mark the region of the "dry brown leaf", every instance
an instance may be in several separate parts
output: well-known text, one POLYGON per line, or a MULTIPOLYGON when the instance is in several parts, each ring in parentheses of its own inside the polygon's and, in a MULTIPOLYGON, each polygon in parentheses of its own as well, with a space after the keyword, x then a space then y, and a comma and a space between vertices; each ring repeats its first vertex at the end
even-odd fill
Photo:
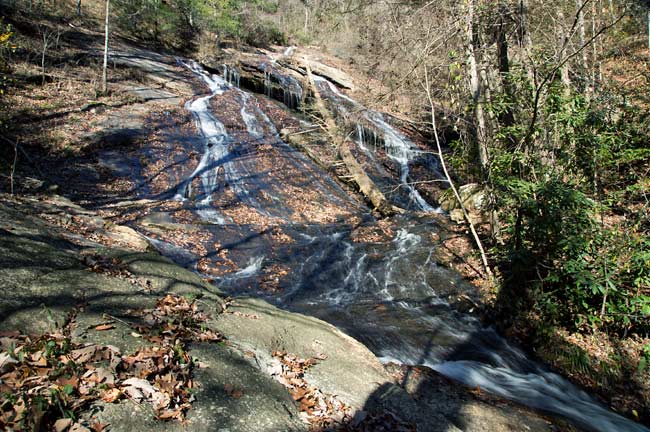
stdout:
POLYGON ((79 378, 76 376, 72 376, 71 378, 67 378, 61 377, 55 382, 62 387, 66 385, 70 385, 71 386, 75 389, 78 387, 79 383, 79 378))
POLYGON ((8 353, 4 352, 0 353, 0 371, 1 371, 7 366, 11 364, 18 363, 18 361, 10 356, 8 353))
POLYGON ((299 389, 301 388, 297 389, 293 392, 292 396, 295 401, 297 401, 303 398, 307 392, 305 389, 299 389))
POLYGON ((95 330, 100 331, 104 331, 114 329, 115 327, 113 323, 103 323, 105 324, 101 324, 94 327, 95 330))
POLYGON ((63 432, 67 430, 72 424, 73 420, 69 418, 63 418, 65 419, 60 419, 55 422, 54 427, 54 428, 56 432, 63 432))
POLYGON ((69 432, 91 432, 89 429, 79 423, 76 423, 72 425, 69 432))
POLYGON ((47 366, 47 360, 45 357, 41 357, 36 361, 29 362, 29 366, 30 365, 43 368, 47 366))
POLYGON ((121 389, 135 399, 141 399, 143 397, 151 401, 154 406, 154 409, 159 410, 169 405, 170 401, 169 395, 162 393, 152 385, 149 381, 138 378, 131 378, 124 381, 122 384, 128 386, 121 389))
POLYGON ((102 432, 108 425, 109 424, 96 422, 97 423, 93 423, 91 426, 94 432, 102 432))
POLYGON ((108 403, 112 403, 119 399, 122 393, 121 392, 118 388, 115 388, 107 390, 103 391, 100 395, 100 398, 104 401, 108 403))
POLYGON ((115 375, 109 370, 105 368, 98 368, 89 370, 83 375, 84 381, 98 384, 115 385, 115 375))
POLYGON ((99 347, 96 345, 90 345, 83 348, 77 349, 72 351, 71 354, 73 360, 78 363, 85 363, 89 361, 94 356, 96 352, 99 347))

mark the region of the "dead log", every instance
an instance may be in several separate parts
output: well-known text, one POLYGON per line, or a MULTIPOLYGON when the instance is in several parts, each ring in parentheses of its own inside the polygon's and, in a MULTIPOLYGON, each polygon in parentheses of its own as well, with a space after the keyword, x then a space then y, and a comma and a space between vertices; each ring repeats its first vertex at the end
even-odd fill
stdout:
POLYGON ((320 167, 326 170, 330 170, 330 165, 324 161, 315 153, 309 148, 310 137, 306 136, 310 134, 297 133, 293 133, 285 128, 280 131, 280 139, 296 148, 305 154, 320 167))
POLYGON ((314 106, 322 118, 325 124, 325 130, 331 138, 338 149, 340 158, 344 163, 352 179, 362 193, 379 213, 385 217, 404 212, 404 210, 390 204, 390 203, 371 178, 370 178, 351 152, 348 137, 342 133, 333 117, 325 105, 315 85, 310 67, 307 63, 305 69, 310 87, 314 97, 314 106))

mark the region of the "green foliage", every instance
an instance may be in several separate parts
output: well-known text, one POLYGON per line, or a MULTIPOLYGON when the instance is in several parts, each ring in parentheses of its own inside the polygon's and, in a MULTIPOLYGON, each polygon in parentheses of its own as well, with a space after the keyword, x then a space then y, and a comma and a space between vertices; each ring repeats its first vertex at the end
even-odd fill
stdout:
MULTIPOLYGON (((503 243, 495 246, 492 251, 504 276, 504 291, 514 295, 513 311, 522 306, 538 310, 546 321, 581 328, 598 327, 618 332, 647 332, 650 328, 650 244, 643 212, 630 213, 621 203, 631 204, 647 191, 647 167, 650 163, 650 153, 647 149, 648 114, 625 106, 614 105, 611 99, 588 101, 581 95, 569 93, 559 87, 551 89, 543 109, 545 131, 537 136, 534 149, 523 142, 524 128, 515 126, 494 136, 500 141, 492 150, 490 173, 496 204, 504 226, 503 243)), ((497 115, 503 106, 500 100, 491 110, 497 115)))
POLYGON ((179 49, 188 49, 197 35, 201 33, 212 34, 217 44, 225 38, 240 40, 258 46, 284 42, 284 36, 275 26, 255 15, 259 13, 274 13, 277 9, 277 3, 265 0, 173 0, 169 1, 155 0, 116 0, 116 16, 119 27, 140 39, 179 49))
POLYGON ((643 350, 641 353, 641 357, 639 362, 638 369, 637 368, 638 373, 642 373, 644 372, 646 368, 650 367, 650 345, 646 344, 645 346, 644 344, 643 350))
POLYGON ((2 95, 6 90, 10 83, 10 79, 9 75, 11 71, 10 62, 10 54, 15 51, 16 47, 12 41, 14 33, 12 26, 8 24, 4 24, 2 19, 0 19, 0 95, 2 95))

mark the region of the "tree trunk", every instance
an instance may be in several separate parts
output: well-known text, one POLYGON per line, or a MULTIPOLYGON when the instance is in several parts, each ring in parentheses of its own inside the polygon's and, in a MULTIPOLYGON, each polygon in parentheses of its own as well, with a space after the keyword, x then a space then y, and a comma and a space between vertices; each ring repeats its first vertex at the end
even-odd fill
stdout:
POLYGON ((104 51, 103 63, 102 78, 102 93, 106 95, 108 91, 107 82, 107 77, 108 55, 109 29, 109 20, 110 4, 110 0, 106 0, 105 30, 104 51))
POLYGON ((520 0, 519 11, 520 16, 519 39, 521 50, 521 62, 525 65, 528 78, 532 86, 536 86, 532 55, 532 39, 528 27, 528 22, 529 4, 528 0, 520 0))
MULTIPOLYGON (((500 10, 498 21, 496 27, 497 58, 499 75, 506 98, 507 102, 513 102, 513 88, 510 75, 508 45, 506 24, 504 20, 503 12, 500 10)), ((501 127, 509 127, 514 125, 514 113, 511 105, 509 103, 501 114, 500 112, 498 119, 501 127)), ((508 137, 510 147, 513 147, 516 143, 514 137, 508 137)))
POLYGON ((467 60, 469 69, 470 81, 470 89, 474 106, 474 113, 476 124, 476 142, 479 158, 479 162, 484 180, 488 177, 488 164, 487 129, 485 116, 482 99, 482 89, 476 57, 476 52, 475 48, 476 40, 474 28, 475 26, 475 9, 474 0, 467 0, 466 21, 466 30, 467 60))
POLYGON ((486 274, 484 279, 493 279, 493 274, 489 265, 488 259, 479 236, 471 219, 465 207, 457 189, 448 171, 445 160, 437 128, 436 119, 436 113, 428 76, 428 72, 425 68, 426 86, 426 92, 430 107, 431 115, 431 123, 434 134, 435 141, 442 170, 449 185, 459 205, 464 217, 470 228, 471 233, 479 251, 486 274))
POLYGON ((585 45, 586 41, 586 32, 584 10, 582 0, 575 0, 576 7, 578 11, 577 16, 578 25, 579 45, 582 50, 581 55, 582 65, 581 65, 583 81, 583 92, 586 97, 589 98, 591 94, 591 85, 589 77, 588 51, 585 45))
MULTIPOLYGON (((561 10, 558 11, 557 26, 558 45, 560 48, 557 55, 556 62, 557 64, 561 64, 564 60, 564 53, 566 49, 568 35, 565 28, 565 18, 564 14, 561 10)), ((565 92, 568 93, 571 88, 571 82, 567 63, 560 67, 559 71, 561 79, 565 92)))
POLYGON ((391 205, 384 195, 369 176, 365 172, 352 153, 350 149, 347 137, 340 131, 334 119, 321 98, 312 76, 310 67, 306 63, 305 68, 309 85, 314 95, 315 107, 325 122, 325 129, 332 139, 337 147, 341 158, 350 174, 350 176, 364 196, 368 199, 375 209, 383 216, 391 216, 398 212, 403 212, 403 210, 391 205))

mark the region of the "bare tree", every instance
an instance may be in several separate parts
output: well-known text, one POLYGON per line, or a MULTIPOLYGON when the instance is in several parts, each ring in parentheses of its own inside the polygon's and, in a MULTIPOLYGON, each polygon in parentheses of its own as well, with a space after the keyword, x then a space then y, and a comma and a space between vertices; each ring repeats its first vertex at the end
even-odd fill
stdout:
POLYGON ((474 111, 474 115, 476 122, 476 141, 480 166, 485 179, 487 176, 489 163, 488 158, 487 127, 482 98, 482 85, 479 73, 476 50, 475 19, 475 0, 466 0, 466 39, 467 61, 469 70, 470 86, 474 111))
POLYGON ((462 211, 464 218, 468 224, 474 240, 479 251, 486 274, 486 279, 491 279, 493 276, 487 257, 486 253, 476 229, 466 209, 458 191, 448 171, 445 160, 436 124, 436 111, 435 106, 431 92, 431 87, 429 81, 428 69, 425 67, 425 79, 424 88, 429 104, 431 116, 431 124, 433 131, 438 154, 442 169, 446 179, 462 211))
POLYGON ((59 42, 60 36, 60 29, 53 30, 46 27, 41 27, 42 44, 41 59, 41 66, 42 84, 45 84, 46 76, 46 68, 45 66, 47 53, 52 45, 57 46, 59 42))
POLYGON ((102 80, 102 93, 106 95, 108 91, 107 80, 108 53, 109 31, 109 20, 110 4, 110 0, 106 0, 105 30, 104 53, 103 61, 102 80))

